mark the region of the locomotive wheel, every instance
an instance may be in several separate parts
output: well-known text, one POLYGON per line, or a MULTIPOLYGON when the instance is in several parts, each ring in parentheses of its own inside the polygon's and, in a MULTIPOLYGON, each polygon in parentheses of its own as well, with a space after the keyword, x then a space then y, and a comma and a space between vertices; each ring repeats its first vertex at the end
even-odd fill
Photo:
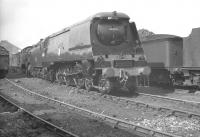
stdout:
POLYGON ((67 76, 64 77, 65 85, 70 86, 71 81, 69 77, 67 76))
POLYGON ((136 77, 132 76, 130 77, 129 77, 127 81, 125 87, 126 85, 126 87, 130 93, 135 93, 136 89, 137 89, 136 82, 136 77))
POLYGON ((56 81, 55 80, 55 75, 53 71, 51 69, 49 72, 49 80, 52 82, 56 81))
POLYGON ((60 85, 63 81, 62 78, 62 75, 61 74, 57 74, 56 79, 56 80, 60 85))
POLYGON ((102 79, 99 81, 99 85, 100 89, 99 89, 102 94, 109 94, 114 91, 118 88, 119 88, 119 84, 120 85, 118 81, 114 79, 110 79, 112 78, 108 79, 102 79))
POLYGON ((85 82, 85 89, 89 91, 92 89, 93 85, 93 80, 91 79, 87 79, 86 77, 85 82))
POLYGON ((77 88, 84 88, 85 84, 85 80, 81 78, 77 78, 73 81, 75 81, 75 84, 77 88))

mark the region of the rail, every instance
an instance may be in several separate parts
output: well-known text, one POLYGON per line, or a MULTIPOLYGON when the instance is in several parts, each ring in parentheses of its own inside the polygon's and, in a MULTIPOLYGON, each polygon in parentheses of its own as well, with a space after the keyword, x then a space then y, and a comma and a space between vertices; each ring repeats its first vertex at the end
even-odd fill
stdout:
POLYGON ((153 97, 158 98, 165 99, 169 100, 182 102, 186 103, 190 103, 200 105, 200 102, 195 101, 183 100, 175 98, 167 97, 162 96, 158 95, 147 94, 143 93, 137 93, 140 95, 153 97))
MULTIPOLYGON (((171 115, 173 115, 177 116, 182 115, 182 116, 184 115, 190 118, 193 117, 200 119, 200 114, 195 113, 181 110, 180 109, 176 109, 165 107, 151 105, 143 102, 133 100, 125 98, 118 98, 118 99, 126 101, 127 103, 130 102, 136 104, 140 104, 146 107, 153 108, 160 110, 166 110, 171 112, 171 115)), ((113 99, 113 96, 112 97, 113 99)))

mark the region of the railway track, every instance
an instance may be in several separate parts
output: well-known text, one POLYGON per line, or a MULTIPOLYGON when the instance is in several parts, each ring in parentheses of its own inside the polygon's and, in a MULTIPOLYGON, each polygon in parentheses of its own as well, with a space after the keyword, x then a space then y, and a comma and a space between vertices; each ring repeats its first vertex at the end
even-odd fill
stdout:
POLYGON ((110 122, 112 125, 113 123, 113 127, 118 128, 123 128, 121 129, 128 128, 133 129, 135 131, 139 133, 140 133, 145 136, 147 135, 153 137, 180 137, 180 136, 164 132, 156 130, 139 125, 136 124, 132 122, 130 122, 120 119, 99 113, 87 109, 81 108, 83 107, 78 107, 74 105, 64 102, 51 98, 48 97, 31 91, 31 90, 26 89, 23 87, 7 79, 6 80, 15 86, 21 89, 26 93, 32 96, 47 100, 47 101, 55 103, 68 108, 72 110, 79 111, 77 112, 82 112, 94 117, 99 118, 104 121, 110 122))
MULTIPOLYGON (((153 108, 158 110, 159 111, 165 111, 170 112, 169 115, 180 116, 188 117, 189 118, 195 118, 200 120, 200 115, 199 113, 189 112, 191 111, 186 111, 179 109, 176 108, 176 109, 168 107, 157 106, 151 105, 147 103, 145 103, 141 101, 137 101, 135 100, 122 97, 118 97, 110 95, 109 94, 109 98, 111 98, 113 100, 121 101, 127 103, 127 104, 130 103, 136 105, 142 106, 148 108, 153 108)), ((138 93, 138 95, 148 97, 155 99, 168 100, 168 101, 179 102, 185 104, 191 104, 195 106, 200 106, 200 102, 191 101, 178 99, 174 98, 167 97, 156 95, 147 94, 143 93, 138 93)), ((98 94, 100 94, 99 92, 98 94)))
MULTIPOLYGON (((144 103, 146 102, 139 101, 132 99, 122 97, 118 97, 110 95, 109 94, 109 98, 111 98, 113 100, 122 101, 128 103, 126 104, 131 103, 135 105, 139 105, 147 108, 152 108, 156 109, 160 111, 167 111, 171 113, 170 115, 179 116, 184 116, 190 118, 195 118, 200 120, 200 115, 199 113, 189 112, 191 111, 186 111, 179 109, 176 108, 176 109, 168 107, 157 106, 151 105, 148 103, 144 103)), ((177 102, 185 104, 189 104, 193 106, 200 107, 200 102, 194 101, 184 100, 175 98, 167 97, 156 95, 142 93, 138 93, 139 96, 143 96, 149 98, 151 98, 155 100, 165 100, 170 101, 177 102)))
MULTIPOLYGON (((134 99, 129 99, 121 97, 119 97, 111 96, 112 100, 116 100, 125 101, 127 104, 130 103, 137 105, 138 105, 148 108, 152 108, 156 109, 160 111, 166 111, 170 112, 170 115, 178 116, 182 116, 190 118, 195 118, 200 120, 200 114, 187 111, 184 111, 180 109, 175 109, 167 107, 165 107, 150 105, 150 104, 139 101, 133 100, 134 99)), ((169 101, 170 100, 177 101, 185 103, 192 103, 195 105, 199 105, 200 102, 197 102, 197 104, 194 104, 196 102, 193 102, 189 101, 189 102, 182 100, 177 99, 173 100, 173 98, 169 98, 169 101)), ((163 98, 158 96, 159 99, 168 99, 168 98, 163 97, 165 98, 163 98)), ((151 97, 151 95, 147 94, 143 94, 146 96, 151 97)), ((154 94, 153 97, 155 97, 154 94)), ((142 93, 141 95, 143 95, 142 93)))
POLYGON ((138 93, 139 95, 144 96, 151 97, 159 99, 162 99, 174 101, 185 103, 188 103, 196 105, 200 105, 200 102, 194 101, 185 100, 174 98, 168 97, 157 95, 148 94, 142 93, 138 93))
MULTIPOLYGON (((168 107, 164 107, 160 106, 151 105, 148 103, 146 103, 142 101, 138 101, 130 98, 118 97, 110 95, 109 94, 109 98, 111 98, 113 100, 122 101, 128 103, 126 104, 130 103, 138 105, 149 108, 153 108, 158 110, 161 111, 167 111, 171 113, 171 115, 178 116, 184 116, 190 118, 196 118, 200 120, 200 113, 197 113, 183 110, 179 109, 176 108, 176 109, 168 107)), ((144 97, 151 98, 155 100, 160 100, 165 101, 163 100, 176 102, 183 103, 184 105, 189 104, 192 106, 197 107, 197 109, 200 108, 200 102, 194 101, 184 100, 175 98, 167 97, 156 95, 142 93, 138 93, 138 95, 142 97, 142 96, 144 97)), ((100 95, 102 94, 100 93, 96 93, 100 95)))
POLYGON ((58 135, 62 137, 78 137, 78 136, 70 132, 63 129, 61 128, 63 127, 59 127, 39 117, 35 115, 29 111, 19 106, 7 98, 1 95, 0 96, 0 100, 3 102, 5 102, 13 107, 15 107, 15 110, 19 110, 23 112, 23 114, 27 116, 27 115, 32 118, 36 120, 37 121, 39 121, 45 125, 45 128, 47 128, 47 130, 51 130, 52 131, 58 135))

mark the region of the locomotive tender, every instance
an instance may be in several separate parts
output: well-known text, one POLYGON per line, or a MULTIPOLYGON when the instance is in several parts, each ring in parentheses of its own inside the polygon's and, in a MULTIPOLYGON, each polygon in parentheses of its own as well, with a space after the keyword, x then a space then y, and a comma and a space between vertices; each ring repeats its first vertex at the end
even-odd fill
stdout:
POLYGON ((150 85, 151 86, 172 86, 172 84, 170 74, 171 73, 173 72, 175 68, 178 68, 182 66, 183 62, 183 39, 180 37, 172 35, 162 34, 156 34, 146 37, 145 39, 141 39, 144 52, 147 58, 147 61, 149 65, 151 68, 151 73, 149 77, 150 85))
POLYGON ((0 46, 0 78, 4 78, 8 72, 9 66, 9 53, 4 47, 0 46))
POLYGON ((144 50, 145 55, 147 56, 147 60, 151 67, 150 81, 150 85, 169 86, 179 87, 193 89, 200 89, 200 33, 200 28, 194 28, 191 33, 188 37, 183 38, 176 36, 171 35, 157 34, 147 37, 146 41, 143 40, 142 43, 144 50))
POLYGON ((119 13, 114 11, 115 12, 105 12, 99 13, 77 24, 71 26, 40 40, 30 51, 30 58, 31 72, 32 76, 38 76, 52 81, 56 81, 70 85, 75 85, 78 87, 85 87, 88 91, 93 87, 99 88, 98 89, 103 92, 110 92, 120 88, 124 87, 133 93, 137 85, 137 76, 143 75, 148 76, 150 72, 150 69, 147 65, 146 59, 139 38, 135 23, 129 23, 129 16, 123 13, 119 13))

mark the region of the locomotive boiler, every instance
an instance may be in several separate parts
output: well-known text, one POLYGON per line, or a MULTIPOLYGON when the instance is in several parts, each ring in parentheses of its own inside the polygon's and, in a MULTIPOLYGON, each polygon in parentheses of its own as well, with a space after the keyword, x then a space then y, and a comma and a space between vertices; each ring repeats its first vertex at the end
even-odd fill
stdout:
POLYGON ((0 46, 0 78, 4 78, 8 72, 9 66, 9 53, 4 47, 0 46))
POLYGON ((129 23, 129 16, 123 13, 113 12, 102 12, 104 13, 99 13, 81 22, 66 28, 45 38, 40 40, 30 51, 30 58, 31 74, 34 76, 38 76, 53 81, 55 81, 69 85, 74 85, 78 87, 83 87, 89 90, 93 87, 98 88, 100 91, 109 93, 122 87, 133 93, 136 88, 138 83, 137 76, 143 75, 144 76, 148 76, 150 72, 150 69, 147 65, 146 59, 139 38, 135 23, 129 23))

